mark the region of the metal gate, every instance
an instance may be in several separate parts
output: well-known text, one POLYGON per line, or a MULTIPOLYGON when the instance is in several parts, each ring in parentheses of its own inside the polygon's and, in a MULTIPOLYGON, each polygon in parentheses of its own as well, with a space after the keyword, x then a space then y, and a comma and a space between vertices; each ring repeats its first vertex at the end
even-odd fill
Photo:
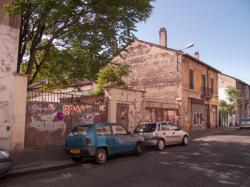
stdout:
POLYGON ((129 110, 129 106, 130 105, 126 104, 117 103, 116 119, 116 123, 119 124, 123 125, 124 126, 128 129, 129 119, 128 114, 129 110))
POLYGON ((53 145, 64 144, 65 138, 69 133, 74 126, 78 124, 85 124, 97 122, 107 122, 107 99, 103 96, 95 97, 74 95, 74 94, 55 93, 33 92, 29 92, 27 100, 26 117, 25 140, 25 146, 44 146, 53 145))

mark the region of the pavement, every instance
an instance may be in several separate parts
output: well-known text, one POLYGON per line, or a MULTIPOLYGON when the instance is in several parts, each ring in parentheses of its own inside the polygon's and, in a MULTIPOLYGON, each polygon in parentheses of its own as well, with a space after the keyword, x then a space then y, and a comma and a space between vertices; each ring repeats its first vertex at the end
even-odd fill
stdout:
MULTIPOLYGON (((62 146, 57 147, 41 148, 38 149, 32 148, 25 149, 21 151, 17 151, 11 152, 12 157, 14 161, 11 169, 7 176, 10 177, 20 176, 31 173, 36 173, 43 172, 51 170, 56 170, 73 166, 77 165, 77 164, 73 162, 69 156, 64 153, 64 147, 62 146)), ((236 127, 221 127, 219 128, 208 129, 196 130, 190 132, 190 136, 191 140, 193 140, 202 137, 212 135, 229 133, 234 130, 235 130, 236 127)))

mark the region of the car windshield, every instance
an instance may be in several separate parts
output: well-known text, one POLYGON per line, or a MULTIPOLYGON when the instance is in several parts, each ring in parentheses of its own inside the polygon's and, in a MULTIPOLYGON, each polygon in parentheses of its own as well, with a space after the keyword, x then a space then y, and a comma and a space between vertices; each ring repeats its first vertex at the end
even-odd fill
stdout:
POLYGON ((73 128, 71 132, 73 135, 86 135, 87 134, 90 127, 91 126, 77 126, 73 128))
POLYGON ((135 131, 136 133, 143 132, 154 132, 156 128, 156 123, 149 123, 147 124, 140 124, 136 127, 135 131))

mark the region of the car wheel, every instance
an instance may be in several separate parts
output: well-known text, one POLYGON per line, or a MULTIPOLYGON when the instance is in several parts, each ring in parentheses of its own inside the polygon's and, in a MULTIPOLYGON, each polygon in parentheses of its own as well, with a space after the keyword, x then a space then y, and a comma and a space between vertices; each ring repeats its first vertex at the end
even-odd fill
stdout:
POLYGON ((157 149, 160 151, 164 150, 165 146, 165 143, 163 139, 159 139, 161 140, 158 140, 157 145, 157 149))
POLYGON ((135 154, 137 155, 141 155, 143 151, 143 144, 140 142, 138 142, 135 147, 135 154))
POLYGON ((72 159, 73 161, 78 163, 82 161, 82 157, 72 157, 72 159))
POLYGON ((96 153, 96 159, 95 157, 96 163, 100 165, 105 163, 107 160, 107 153, 106 149, 102 148, 100 149, 98 149, 96 153))
POLYGON ((183 142, 181 143, 185 146, 188 145, 189 141, 188 136, 184 136, 183 138, 183 142))

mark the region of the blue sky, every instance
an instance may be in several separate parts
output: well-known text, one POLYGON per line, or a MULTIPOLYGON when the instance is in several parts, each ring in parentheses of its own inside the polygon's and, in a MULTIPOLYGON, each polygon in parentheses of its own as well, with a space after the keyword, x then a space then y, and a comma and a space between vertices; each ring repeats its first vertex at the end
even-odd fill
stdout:
POLYGON ((240 79, 250 84, 250 0, 155 0, 153 12, 149 19, 144 23, 139 23, 137 26, 136 38, 158 44, 159 42, 159 36, 158 32, 161 27, 165 27, 168 34, 168 47, 178 49, 182 49, 189 43, 194 42, 195 46, 185 51, 186 52, 192 55, 195 51, 199 51, 201 60, 218 69, 224 73, 240 79))

